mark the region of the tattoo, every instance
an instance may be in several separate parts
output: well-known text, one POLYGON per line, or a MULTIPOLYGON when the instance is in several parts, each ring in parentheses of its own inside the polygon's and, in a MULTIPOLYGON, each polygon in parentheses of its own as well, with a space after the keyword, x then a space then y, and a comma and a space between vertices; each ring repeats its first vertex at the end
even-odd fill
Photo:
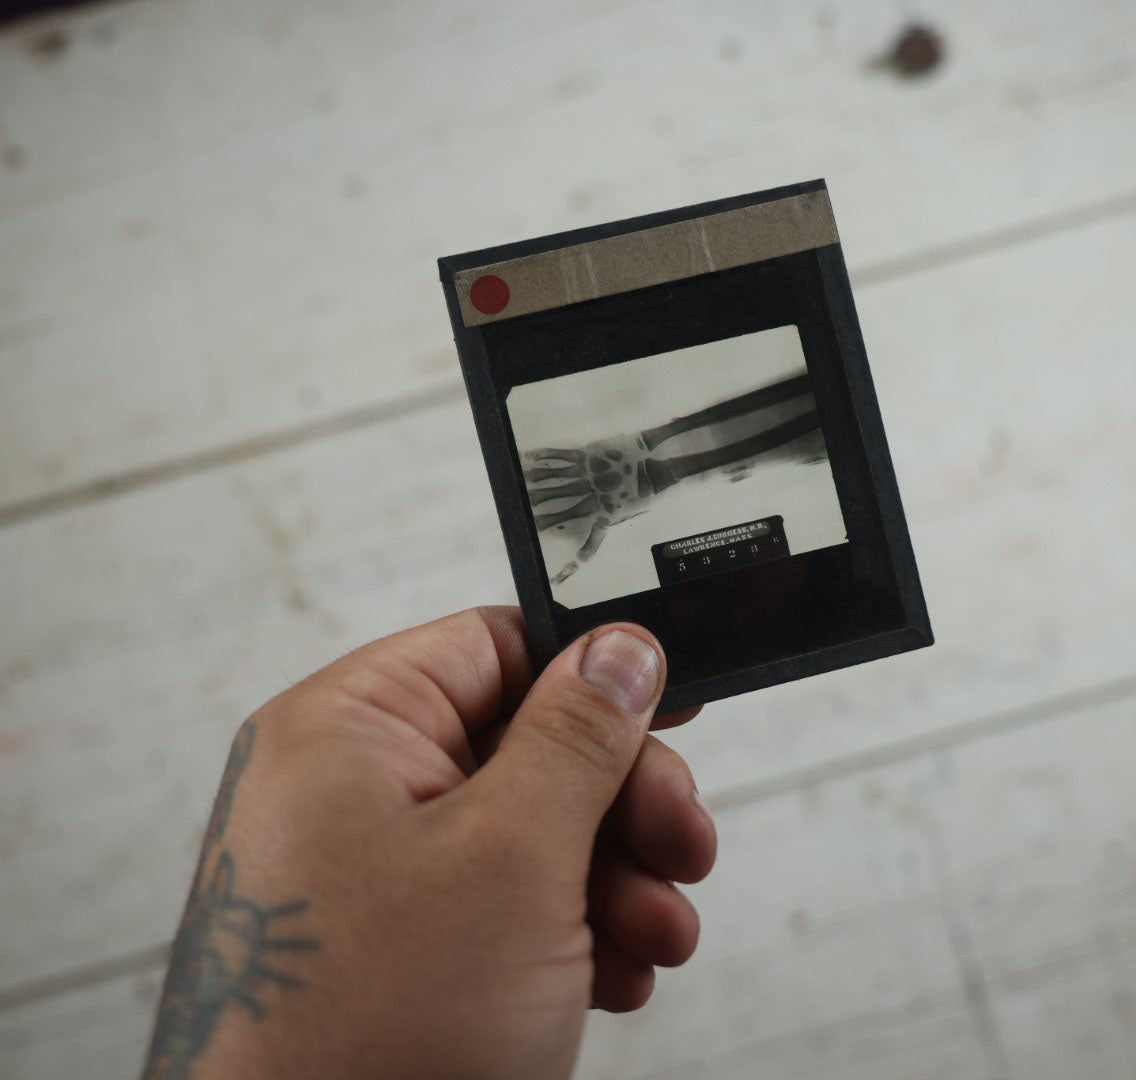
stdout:
POLYGON ((235 861, 230 851, 221 848, 238 784, 251 756, 255 727, 250 721, 239 730, 228 759, 206 833, 185 912, 171 950, 170 961, 143 1080, 186 1080, 192 1065, 210 1043, 223 1013, 232 1002, 260 1019, 267 1011, 260 994, 265 983, 293 990, 304 985, 301 979, 266 964, 274 954, 302 953, 320 948, 317 939, 291 936, 274 930, 278 923, 308 910, 308 900, 298 900, 274 906, 264 906, 237 892, 235 861))

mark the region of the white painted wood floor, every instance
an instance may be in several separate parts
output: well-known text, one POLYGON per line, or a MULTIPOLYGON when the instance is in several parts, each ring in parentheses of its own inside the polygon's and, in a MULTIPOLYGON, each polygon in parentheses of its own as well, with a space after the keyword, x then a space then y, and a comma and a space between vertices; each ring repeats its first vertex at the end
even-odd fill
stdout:
POLYGON ((1136 6, 1126 0, 926 0, 917 11, 945 35, 947 62, 922 81, 871 68, 915 9, 904 1, 342 0, 147 0, 46 18, 0 31, 0 1069, 9 1078, 126 1076, 138 1069, 163 963, 231 731, 265 697, 362 640, 474 603, 510 599, 513 591, 456 364, 433 259, 442 254, 817 176, 830 185, 938 641, 934 649, 713 705, 674 738, 718 813, 722 849, 715 873, 693 891, 704 918, 701 950, 637 1016, 591 1020, 580 1077, 856 1080, 1128 1080, 1136 1075, 1136 316, 1136 6))

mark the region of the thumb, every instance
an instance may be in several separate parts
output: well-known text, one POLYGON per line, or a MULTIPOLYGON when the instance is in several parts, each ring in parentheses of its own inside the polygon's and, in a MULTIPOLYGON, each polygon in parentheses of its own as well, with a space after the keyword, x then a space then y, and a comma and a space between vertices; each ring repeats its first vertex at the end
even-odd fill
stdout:
POLYGON ((616 797, 639 752, 665 682, 665 659, 660 645, 648 631, 628 623, 602 627, 583 636, 557 656, 538 679, 513 718, 496 753, 471 781, 512 821, 532 823, 552 849, 589 858, 600 821, 616 797))

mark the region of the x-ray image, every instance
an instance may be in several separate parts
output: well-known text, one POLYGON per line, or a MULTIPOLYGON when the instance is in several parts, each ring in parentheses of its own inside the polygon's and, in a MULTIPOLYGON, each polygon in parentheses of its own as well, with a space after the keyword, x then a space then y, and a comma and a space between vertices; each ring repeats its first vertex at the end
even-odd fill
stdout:
POLYGON ((511 388, 506 403, 553 599, 571 609, 655 588, 696 572, 726 572, 734 559, 786 557, 847 542, 847 537, 797 328, 788 325, 511 388), (660 552, 672 557, 664 579, 660 552))

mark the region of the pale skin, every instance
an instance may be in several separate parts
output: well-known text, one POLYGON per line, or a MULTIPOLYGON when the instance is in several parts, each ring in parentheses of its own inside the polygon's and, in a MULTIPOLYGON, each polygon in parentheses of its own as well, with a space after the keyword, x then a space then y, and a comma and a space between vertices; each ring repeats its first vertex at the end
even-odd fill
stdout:
POLYGON ((684 761, 647 731, 686 722, 697 710, 656 718, 666 659, 650 633, 625 623, 597 629, 567 648, 534 683, 520 616, 515 608, 481 608, 395 635, 353 652, 267 703, 237 732, 175 947, 145 1075, 153 1078, 430 1077, 550 1080, 571 1076, 588 1008, 633 1011, 650 997, 657 967, 682 965, 692 954, 698 937, 698 915, 673 882, 696 882, 710 872, 716 849, 715 830, 684 761))

